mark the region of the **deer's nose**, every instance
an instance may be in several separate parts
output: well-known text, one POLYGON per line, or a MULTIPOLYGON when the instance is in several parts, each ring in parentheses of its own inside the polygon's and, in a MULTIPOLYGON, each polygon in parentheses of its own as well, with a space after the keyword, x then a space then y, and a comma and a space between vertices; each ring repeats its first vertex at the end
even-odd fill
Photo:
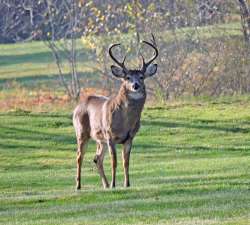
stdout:
POLYGON ((138 90, 140 86, 138 83, 134 83, 133 86, 133 88, 134 90, 138 90))

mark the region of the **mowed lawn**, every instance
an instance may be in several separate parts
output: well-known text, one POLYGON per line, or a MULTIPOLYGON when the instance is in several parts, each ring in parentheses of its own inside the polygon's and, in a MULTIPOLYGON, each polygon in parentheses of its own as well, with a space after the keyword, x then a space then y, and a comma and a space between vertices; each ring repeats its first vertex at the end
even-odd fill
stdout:
MULTIPOLYGON (((117 188, 103 191, 93 160, 95 152, 95 144, 90 142, 83 165, 83 187, 81 191, 75 191, 75 140, 70 113, 41 113, 13 112, 0 114, 0 224, 28 224, 32 225, 39 224, 53 225, 60 224, 166 224, 250 224, 250 97, 240 100, 203 103, 174 104, 162 107, 146 108, 143 113, 141 130, 135 139, 131 160, 130 174, 132 187, 128 188, 122 188, 123 176, 121 157, 119 157, 117 188)), ((110 180, 110 170, 109 157, 107 153, 105 163, 106 172, 110 180)), ((122 151, 118 148, 119 156, 122 151)))

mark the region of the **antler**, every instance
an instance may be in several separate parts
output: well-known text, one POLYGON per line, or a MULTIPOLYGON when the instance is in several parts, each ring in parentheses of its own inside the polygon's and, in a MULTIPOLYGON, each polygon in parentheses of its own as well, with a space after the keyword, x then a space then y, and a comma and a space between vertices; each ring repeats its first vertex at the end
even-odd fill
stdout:
POLYGON ((155 38, 153 34, 150 35, 152 35, 152 39, 151 41, 152 43, 145 41, 142 42, 148 45, 154 49, 155 53, 153 57, 146 63, 145 64, 145 60, 142 54, 140 53, 142 60, 142 66, 141 70, 145 72, 147 67, 157 58, 158 54, 158 50, 156 44, 155 38))
POLYGON ((125 71, 127 71, 126 67, 125 66, 126 54, 122 62, 120 62, 113 56, 112 49, 117 46, 119 46, 122 44, 118 43, 118 44, 114 44, 111 46, 110 46, 109 50, 109 54, 110 56, 113 60, 115 62, 125 71))

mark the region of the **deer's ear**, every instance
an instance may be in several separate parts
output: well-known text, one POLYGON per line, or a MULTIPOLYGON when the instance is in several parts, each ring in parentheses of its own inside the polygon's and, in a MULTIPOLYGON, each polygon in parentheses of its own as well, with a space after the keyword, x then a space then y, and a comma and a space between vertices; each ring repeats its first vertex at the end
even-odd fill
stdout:
POLYGON ((157 64, 150 64, 146 69, 145 73, 144 74, 145 78, 153 76, 157 71, 157 64))
POLYGON ((124 78, 125 74, 122 68, 112 65, 111 68, 112 73, 115 77, 120 78, 124 78))

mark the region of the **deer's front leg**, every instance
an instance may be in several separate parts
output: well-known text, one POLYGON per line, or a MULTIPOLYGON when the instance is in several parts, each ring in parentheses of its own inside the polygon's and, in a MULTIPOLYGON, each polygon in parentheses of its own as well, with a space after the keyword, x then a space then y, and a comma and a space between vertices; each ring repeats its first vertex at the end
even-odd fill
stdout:
POLYGON ((116 187, 115 186, 116 171, 117 165, 117 156, 115 147, 114 143, 113 143, 110 138, 107 142, 111 158, 112 175, 112 180, 110 186, 112 188, 116 187))
POLYGON ((122 154, 123 158, 124 177, 124 187, 128 187, 130 186, 129 175, 129 163, 130 155, 132 144, 132 140, 129 140, 125 142, 123 146, 123 150, 122 154))

